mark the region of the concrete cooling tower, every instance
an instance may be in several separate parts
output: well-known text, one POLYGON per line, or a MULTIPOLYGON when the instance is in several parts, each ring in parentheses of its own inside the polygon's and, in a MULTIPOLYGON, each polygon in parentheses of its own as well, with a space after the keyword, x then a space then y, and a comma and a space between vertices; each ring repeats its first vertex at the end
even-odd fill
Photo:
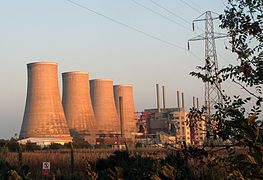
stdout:
POLYGON ((89 77, 88 73, 84 72, 68 72, 62 73, 63 81, 63 96, 62 100, 65 113, 68 124, 71 134, 75 138, 84 138, 89 135, 95 135, 95 117, 92 106, 90 95, 89 77))
POLYGON ((133 87, 130 85, 115 85, 114 88, 114 95, 116 108, 120 119, 122 119, 122 130, 123 134, 129 134, 133 132, 137 132, 136 123, 135 109, 134 105, 133 92, 133 87), (122 118, 120 118, 120 103, 119 98, 122 97, 122 118))
POLYGON ((38 62, 34 63, 27 64, 28 76, 27 97, 23 121, 20 133, 20 139, 40 138, 45 139, 49 138, 54 140, 54 142, 68 142, 72 140, 69 131, 63 109, 59 90, 58 79, 58 72, 56 63, 48 62, 38 62))
POLYGON ((113 91, 113 81, 109 79, 96 79, 90 81, 90 90, 92 103, 95 115, 96 121, 97 132, 100 134, 108 134, 120 133, 120 124, 118 118, 117 112, 115 106, 113 91))

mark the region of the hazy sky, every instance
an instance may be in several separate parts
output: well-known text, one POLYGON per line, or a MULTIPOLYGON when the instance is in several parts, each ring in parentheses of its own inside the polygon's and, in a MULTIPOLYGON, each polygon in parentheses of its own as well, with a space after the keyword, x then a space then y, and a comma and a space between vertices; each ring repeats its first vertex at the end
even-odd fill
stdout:
MULTIPOLYGON (((157 6, 150 0, 135 0, 145 6, 140 6, 131 0, 73 0, 73 1, 124 24, 119 24, 73 4, 66 0, 0 0, 0 47, 1 51, 0 56, 1 87, 0 100, 0 138, 8 138, 19 132, 23 117, 26 95, 27 77, 26 64, 35 61, 56 61, 59 66, 59 81, 61 87, 61 73, 67 71, 88 71, 91 79, 96 78, 112 78, 115 84, 132 84, 134 88, 134 93, 136 108, 139 112, 145 108, 156 107, 155 84, 165 85, 167 94, 167 107, 176 107, 176 91, 178 90, 185 93, 186 108, 190 107, 193 96, 199 97, 203 102, 204 86, 201 81, 188 75, 198 65, 203 64, 204 50, 204 42, 197 42, 191 43, 191 52, 196 55, 194 57, 187 49, 187 40, 203 32, 204 23, 197 23, 198 28, 196 32, 191 31, 191 22, 203 12, 209 10, 219 13, 223 13, 223 0, 152 0, 175 14, 175 16, 157 6), (173 46, 152 38, 153 36, 167 42, 174 44, 173 46), (162 14, 165 18, 155 13, 162 14), (174 46, 179 46, 184 49, 181 49, 174 46)), ((219 65, 224 65, 236 61, 234 56, 223 48, 228 39, 217 41, 219 65)), ((218 22, 214 24, 216 31, 225 32, 218 28, 218 22)))

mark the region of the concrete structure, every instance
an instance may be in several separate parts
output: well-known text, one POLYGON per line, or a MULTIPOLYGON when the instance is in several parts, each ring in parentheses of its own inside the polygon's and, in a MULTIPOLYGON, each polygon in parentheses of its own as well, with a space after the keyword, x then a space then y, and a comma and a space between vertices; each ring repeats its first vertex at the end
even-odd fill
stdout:
POLYGON ((66 117, 70 131, 71 135, 75 138, 84 138, 88 136, 94 136, 96 131, 95 126, 95 117, 92 106, 90 95, 89 77, 88 73, 84 72, 66 72, 62 73, 63 83, 63 99, 62 97, 63 106, 66 117))
POLYGON ((72 141, 67 124, 62 105, 59 91, 58 78, 58 72, 56 63, 48 62, 37 62, 33 63, 27 64, 28 75, 28 79, 27 96, 25 109, 23 121, 20 133, 20 139, 33 138, 55 138, 59 142, 68 142, 72 141))
MULTIPOLYGON (((206 139, 206 124, 205 120, 202 120, 203 121, 199 121, 196 123, 195 132, 195 144, 200 145, 202 145, 206 139)), ((203 118, 205 119, 205 117, 203 118)))
POLYGON ((162 86, 163 98, 163 109, 164 113, 166 110, 166 97, 165 90, 165 86, 162 86))
MULTIPOLYGON (((206 126, 205 117, 204 115, 203 120, 195 121, 194 119, 190 120, 191 140, 193 145, 202 145, 204 142, 206 138, 206 126)), ((193 97, 193 107, 199 109, 199 98, 197 98, 193 97)))
POLYGON ((133 95, 133 87, 130 85, 115 85, 114 88, 114 92, 115 104, 118 114, 120 120, 120 104, 119 100, 121 96, 122 98, 122 108, 123 110, 122 115, 123 123, 122 121, 123 132, 124 134, 128 134, 137 132, 136 121, 135 111, 133 95))
POLYGON ((160 114, 161 109, 160 111, 160 101, 159 88, 159 84, 156 84, 156 96, 157 100, 156 101, 157 105, 157 109, 160 114))
MULTIPOLYGON (((178 106, 176 107, 181 108, 180 101, 180 93, 181 92, 177 91, 177 104, 178 106)), ((183 98, 183 95, 182 96, 183 98)))
MULTIPOLYGON (((184 93, 181 93, 182 99, 182 108, 185 108, 184 103, 184 93)), ((179 96, 178 95, 178 97, 179 97, 179 96)))
POLYGON ((110 79, 93 79, 95 80, 90 80, 90 91, 92 103, 95 115, 96 121, 97 133, 100 134, 119 134, 120 132, 120 124, 119 120, 115 106, 113 88, 113 81, 110 79))
POLYGON ((145 109, 145 112, 149 112, 154 113, 154 116, 150 119, 147 120, 147 128, 150 134, 157 134, 160 132, 169 133, 167 134, 174 135, 176 138, 176 142, 181 145, 184 140, 189 146, 191 144, 190 133, 190 128, 188 124, 186 123, 187 119, 187 116, 188 112, 187 112, 182 108, 166 108, 166 109, 165 113, 162 108, 161 110, 163 113, 161 115, 158 113, 158 109, 145 109))
POLYGON ((178 144, 181 144, 184 140, 188 146, 189 145, 191 144, 191 137, 189 124, 187 124, 188 119, 187 116, 188 112, 186 112, 181 108, 175 111, 171 111, 170 114, 171 118, 170 121, 174 121, 176 123, 175 130, 176 140, 178 144))

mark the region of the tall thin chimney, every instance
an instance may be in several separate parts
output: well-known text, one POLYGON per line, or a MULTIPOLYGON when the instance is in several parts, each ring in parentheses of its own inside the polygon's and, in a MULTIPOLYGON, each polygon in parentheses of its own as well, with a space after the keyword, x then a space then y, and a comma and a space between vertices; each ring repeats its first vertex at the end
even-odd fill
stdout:
POLYGON ((193 107, 196 108, 195 103, 195 97, 193 95, 193 107))
POLYGON ((162 86, 163 96, 163 110, 165 113, 166 109, 166 101, 165 90, 165 86, 162 86))
POLYGON ((196 99, 197 105, 197 109, 199 109, 199 98, 196 99))
POLYGON ((124 122, 123 124, 123 98, 121 95, 119 98, 119 108, 120 122, 120 126, 121 136, 123 136, 123 128, 124 130, 123 126, 124 122))
POLYGON ((184 103, 184 93, 181 93, 182 99, 182 108, 185 108, 184 103))
POLYGON ((159 92, 159 84, 156 84, 156 88, 157 98, 157 109, 159 113, 160 111, 160 105, 159 92))
POLYGON ((178 108, 180 108, 180 98, 179 91, 177 91, 177 100, 178 108))

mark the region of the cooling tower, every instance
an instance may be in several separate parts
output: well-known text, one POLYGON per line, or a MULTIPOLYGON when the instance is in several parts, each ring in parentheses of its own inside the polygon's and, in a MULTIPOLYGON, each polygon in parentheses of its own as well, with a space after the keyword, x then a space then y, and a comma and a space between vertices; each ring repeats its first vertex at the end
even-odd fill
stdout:
POLYGON ((128 134, 132 132, 137 132, 136 123, 135 109, 134 105, 133 92, 133 87, 130 85, 115 85, 114 88, 114 95, 116 108, 119 116, 120 116, 120 106, 119 97, 122 97, 123 105, 122 104, 123 113, 122 111, 123 123, 122 121, 123 132, 124 134, 128 134))
POLYGON ((92 106, 90 96, 89 75, 85 72, 68 72, 62 73, 63 81, 63 96, 62 100, 65 114, 71 134, 75 138, 84 138, 88 135, 94 135, 95 131, 95 117, 92 106))
POLYGON ((117 112, 115 106, 113 91, 113 81, 109 79, 96 79, 90 81, 90 89, 91 97, 93 108, 95 115, 97 131, 100 134, 109 134, 120 133, 120 124, 118 118, 117 112))
POLYGON ((27 64, 28 77, 27 96, 25 109, 23 121, 20 134, 20 139, 29 138, 50 138, 54 140, 54 138, 60 141, 68 142, 72 140, 69 131, 63 109, 60 96, 58 81, 58 72, 56 63, 48 62, 38 62, 34 63, 27 64))

